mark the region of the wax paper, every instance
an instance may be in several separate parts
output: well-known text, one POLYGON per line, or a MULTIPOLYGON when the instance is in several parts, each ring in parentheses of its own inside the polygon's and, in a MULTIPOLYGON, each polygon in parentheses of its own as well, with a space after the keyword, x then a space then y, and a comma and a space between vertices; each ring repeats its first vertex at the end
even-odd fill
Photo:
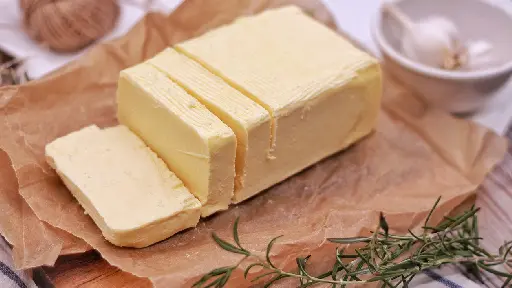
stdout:
MULTIPOLYGON (((198 226, 144 249, 118 248, 104 240, 100 231, 79 205, 45 161, 44 146, 56 138, 92 124, 104 127, 116 125, 115 91, 119 70, 147 59, 166 47, 232 21, 239 16, 257 13, 263 10, 287 4, 297 4, 312 16, 335 30, 332 18, 319 1, 235 0, 210 1, 188 0, 170 15, 149 14, 125 36, 112 42, 98 45, 82 58, 42 79, 19 86, 0 88, 0 231, 13 246, 17 268, 25 268, 52 264, 59 255, 86 251, 91 247, 99 251, 109 263, 135 275, 150 278, 156 287, 171 287, 188 286, 211 269, 236 263, 240 257, 217 248, 210 237, 214 230, 220 237, 230 239, 234 218, 240 217, 239 235, 245 248, 263 252, 269 240, 277 235, 284 235, 274 246, 272 258, 280 268, 294 270, 295 257, 312 254, 312 269, 321 270, 331 264, 335 245, 328 243, 325 238, 353 236, 367 233, 375 227, 379 212, 384 212, 393 232, 402 233, 421 224, 438 196, 443 196, 439 209, 431 221, 437 221, 471 196, 490 170, 503 157, 507 142, 492 132, 471 122, 459 119, 429 108, 386 75, 382 108, 375 132, 350 148, 320 162, 252 199, 200 222, 198 226)), ((249 286, 238 269, 229 287, 249 286)))

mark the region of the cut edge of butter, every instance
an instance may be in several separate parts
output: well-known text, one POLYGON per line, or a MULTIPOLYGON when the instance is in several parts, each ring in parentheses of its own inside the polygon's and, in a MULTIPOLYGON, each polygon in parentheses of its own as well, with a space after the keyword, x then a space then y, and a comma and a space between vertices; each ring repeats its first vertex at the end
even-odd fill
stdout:
POLYGON ((148 63, 144 62, 121 71, 119 81, 117 94, 118 116, 120 123, 127 126, 146 142, 167 164, 174 173, 184 182, 186 187, 203 203, 202 216, 206 217, 218 211, 227 210, 234 192, 236 140, 234 132, 224 123, 195 98, 161 72, 148 63))
POLYGON ((222 72, 217 70, 213 67, 209 65, 197 57, 183 49, 178 45, 172 47, 180 53, 186 56, 194 61, 199 64, 211 73, 220 78, 232 87, 262 107, 267 111, 270 116, 271 132, 269 141, 268 158, 271 159, 273 158, 273 152, 275 148, 277 124, 274 117, 274 112, 269 105, 263 102, 248 91, 242 87, 238 85, 232 81, 230 81, 228 77, 223 76, 222 72))
POLYGON ((267 159, 269 146, 265 141, 270 144, 271 132, 271 118, 267 110, 228 84, 223 79, 212 73, 191 58, 171 48, 167 48, 155 56, 146 61, 167 76, 203 104, 233 130, 237 138, 236 171, 234 199, 244 198, 257 193, 254 189, 260 180, 258 176, 264 171, 264 164, 267 159))

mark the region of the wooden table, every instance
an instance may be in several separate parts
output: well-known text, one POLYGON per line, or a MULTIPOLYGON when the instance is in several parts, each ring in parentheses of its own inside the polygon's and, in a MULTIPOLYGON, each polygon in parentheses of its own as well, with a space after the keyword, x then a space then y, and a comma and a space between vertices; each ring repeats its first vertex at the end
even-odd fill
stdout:
MULTIPOLYGON (((151 287, 150 280, 134 276, 110 265, 102 259, 98 252, 91 251, 80 255, 59 257, 54 267, 46 267, 36 271, 35 279, 40 287, 95 287, 127 287, 140 288, 151 287)), ((476 203, 482 209, 480 213, 480 229, 486 240, 484 246, 496 249, 505 239, 512 240, 512 209, 506 204, 512 202, 512 145, 507 154, 501 164, 497 166, 487 178, 478 192, 476 203)), ((508 130, 507 138, 512 140, 512 129, 508 130)), ((495 287, 494 283, 488 283, 488 287, 495 287)))
POLYGON ((102 259, 99 253, 95 251, 91 251, 78 255, 60 256, 54 267, 46 267, 36 272, 38 277, 34 277, 34 280, 42 280, 37 284, 41 287, 96 287, 94 288, 103 287, 107 288, 114 287, 126 287, 141 288, 152 287, 151 282, 147 279, 137 277, 112 266, 102 259))

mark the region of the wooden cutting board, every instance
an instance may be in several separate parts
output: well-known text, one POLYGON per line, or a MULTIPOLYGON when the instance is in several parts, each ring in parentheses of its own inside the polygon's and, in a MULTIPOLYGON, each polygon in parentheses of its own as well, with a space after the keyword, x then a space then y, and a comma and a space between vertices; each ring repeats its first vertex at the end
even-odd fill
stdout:
POLYGON ((73 287, 90 288, 96 288, 100 287, 111 288, 126 287, 141 288, 152 287, 151 282, 145 278, 139 278, 110 265, 104 260, 98 252, 94 251, 90 251, 82 254, 63 256, 59 257, 54 267, 45 267, 35 271, 34 280, 38 286, 43 288, 56 287, 69 288, 73 287))

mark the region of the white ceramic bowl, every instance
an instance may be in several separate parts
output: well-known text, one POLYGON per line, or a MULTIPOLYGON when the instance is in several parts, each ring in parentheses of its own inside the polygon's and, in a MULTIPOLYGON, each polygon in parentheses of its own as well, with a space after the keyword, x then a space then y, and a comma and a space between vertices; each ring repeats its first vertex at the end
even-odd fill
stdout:
POLYGON ((480 70, 466 72, 462 71, 448 71, 427 66, 409 59, 400 52, 400 25, 387 13, 383 13, 381 9, 374 21, 373 28, 373 36, 381 51, 385 67, 399 81, 422 97, 431 104, 453 113, 463 113, 474 112, 484 106, 497 90, 505 84, 512 74, 512 15, 504 9, 485 0, 402 0, 393 2, 414 20, 419 20, 432 15, 438 15, 446 17, 455 23, 463 40, 484 40, 491 43, 501 61, 499 65, 480 70))

